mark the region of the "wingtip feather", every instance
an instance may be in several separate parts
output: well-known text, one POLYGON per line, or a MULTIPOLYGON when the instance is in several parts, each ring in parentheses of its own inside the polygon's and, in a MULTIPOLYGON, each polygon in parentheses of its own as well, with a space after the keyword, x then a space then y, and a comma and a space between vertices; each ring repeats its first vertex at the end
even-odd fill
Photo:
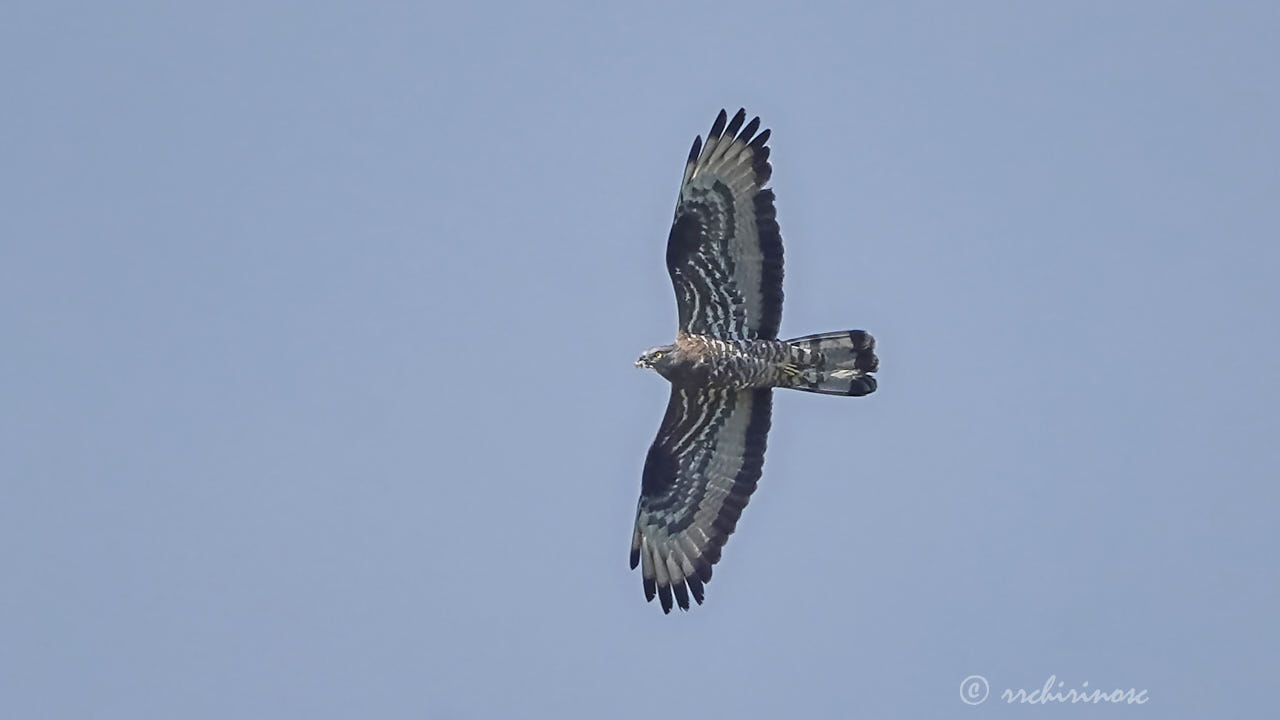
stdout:
POLYGON ((704 600, 704 588, 701 580, 694 576, 690 576, 685 579, 690 592, 695 602, 699 605, 703 604, 704 600))
POLYGON ((737 137, 740 129, 745 121, 745 109, 740 108, 729 123, 725 130, 725 134, 730 137, 737 137))
POLYGON ((669 614, 673 606, 672 591, 670 585, 662 585, 657 588, 660 603, 664 614, 669 614))
POLYGON ((690 607, 688 591, 684 582, 678 582, 673 585, 676 603, 679 608, 684 611, 688 611, 690 607))
POLYGON ((708 141, 710 142, 713 138, 717 138, 722 135, 726 125, 727 119, 727 113, 723 108, 717 116, 709 133, 708 134, 708 141))

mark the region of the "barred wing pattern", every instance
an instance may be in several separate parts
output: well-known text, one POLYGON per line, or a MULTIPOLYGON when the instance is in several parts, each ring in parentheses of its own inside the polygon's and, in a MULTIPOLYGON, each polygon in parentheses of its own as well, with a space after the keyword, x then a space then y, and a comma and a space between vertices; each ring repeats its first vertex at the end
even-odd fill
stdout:
POLYGON ((689 155, 665 257, 677 298, 680 329, 690 333, 747 339, 776 339, 782 310, 783 249, 775 212, 773 191, 762 189, 771 176, 767 129, 756 135, 760 122, 758 116, 744 126, 745 111, 740 109, 726 125, 726 113, 722 110, 711 128, 705 147, 697 137, 689 155))
POLYGON ((673 387, 666 414, 646 460, 630 558, 631 569, 641 565, 646 598, 651 601, 658 595, 664 613, 670 612, 674 603, 687 611, 690 595, 700 605, 704 597, 703 585, 711 579, 712 570, 760 478, 770 423, 772 394, 771 389, 740 390, 709 388, 673 387))

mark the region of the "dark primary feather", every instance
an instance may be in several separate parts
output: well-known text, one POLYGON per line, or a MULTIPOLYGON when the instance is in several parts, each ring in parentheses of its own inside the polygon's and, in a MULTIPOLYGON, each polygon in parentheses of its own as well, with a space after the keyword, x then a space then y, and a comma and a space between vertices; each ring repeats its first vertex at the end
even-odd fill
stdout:
MULTIPOLYGON (((725 134, 736 138, 739 128, 740 130, 745 119, 745 109, 740 109, 729 123, 725 130, 725 134)), ((722 109, 722 115, 724 112, 722 109)))
POLYGON ((721 136, 725 127, 727 115, 725 110, 722 109, 713 123, 712 127, 708 134, 708 139, 710 140, 721 136))
POLYGON ((701 136, 696 136, 687 160, 687 164, 695 161, 700 152, 702 145, 701 136))
POLYGON ((667 263, 678 303, 680 328, 687 332, 723 337, 776 339, 782 307, 783 249, 771 190, 763 190, 771 175, 767 129, 757 135, 759 117, 745 123, 745 110, 740 110, 730 119, 722 109, 714 123, 704 145, 696 138, 688 159, 668 244, 667 263))

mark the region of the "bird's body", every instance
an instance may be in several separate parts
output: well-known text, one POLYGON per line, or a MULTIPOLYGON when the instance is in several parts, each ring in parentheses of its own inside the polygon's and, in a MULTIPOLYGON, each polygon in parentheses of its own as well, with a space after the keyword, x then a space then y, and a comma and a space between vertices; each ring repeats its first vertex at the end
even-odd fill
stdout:
POLYGON ((666 354, 654 364, 654 369, 674 385, 685 386, 701 386, 735 390, 776 387, 782 384, 788 372, 800 358, 800 349, 778 340, 723 338, 680 332, 666 354))
MULTIPOLYGON (((723 338, 679 332, 674 344, 655 349, 663 355, 649 364, 675 386, 696 386, 735 390, 767 388, 790 388, 814 391, 824 372, 839 377, 838 363, 829 359, 830 347, 824 352, 819 344, 805 342, 805 338, 789 341, 757 339, 723 338)), ((846 391, 832 394, 853 394, 846 391)), ((636 364, 647 366, 642 360, 636 364)), ((868 375, 864 379, 875 380, 868 375)))
POLYGON ((665 613, 675 605, 688 610, 690 597, 701 605, 712 570, 760 478, 771 417, 772 388, 787 388, 832 395, 861 396, 876 390, 874 338, 863 330, 847 330, 778 341, 782 302, 782 243, 774 208, 774 193, 763 187, 770 177, 768 129, 757 134, 759 118, 746 122, 744 109, 730 120, 722 110, 712 127, 705 148, 697 137, 689 155, 667 247, 667 265, 677 297, 679 326, 674 343, 645 351, 635 365, 654 369, 672 384, 671 396, 659 431, 646 459, 630 557, 631 568, 641 565, 646 599, 660 598, 665 613))

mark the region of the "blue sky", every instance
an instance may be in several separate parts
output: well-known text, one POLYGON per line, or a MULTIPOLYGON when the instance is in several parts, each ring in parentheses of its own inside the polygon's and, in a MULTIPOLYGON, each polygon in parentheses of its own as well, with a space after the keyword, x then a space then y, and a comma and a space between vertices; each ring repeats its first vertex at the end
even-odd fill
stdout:
POLYGON ((16 2, 0 10, 0 159, 0 399, 0 716, 19 718, 271 718, 700 717, 1094 716, 1094 707, 1008 707, 996 695, 1045 683, 1147 689, 1148 704, 1107 710, 1119 717, 1255 717, 1274 712, 1279 636, 1276 332, 1280 226, 1280 13, 1269 3, 781 3, 580 5, 233 3, 211 6, 16 2), (640 350, 670 340, 676 315, 662 254, 685 153, 721 109, 744 106, 773 129, 773 180, 787 255, 784 336, 862 326, 879 339, 880 391, 862 400, 778 392, 764 478, 698 609, 664 618, 625 565, 641 467, 667 399, 662 379, 631 367, 640 350), (977 709, 960 702, 960 681, 979 674, 993 695, 977 709))

